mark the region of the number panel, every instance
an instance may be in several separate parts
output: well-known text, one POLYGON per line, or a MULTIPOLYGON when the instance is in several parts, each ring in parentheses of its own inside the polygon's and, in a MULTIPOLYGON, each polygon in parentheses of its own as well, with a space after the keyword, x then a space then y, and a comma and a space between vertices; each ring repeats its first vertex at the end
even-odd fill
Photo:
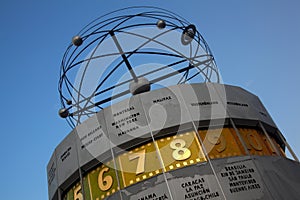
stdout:
POLYGON ((153 142, 149 142, 151 143, 146 144, 127 153, 120 155, 118 158, 119 163, 120 167, 120 171, 123 181, 124 187, 128 186, 137 182, 150 178, 155 175, 161 173, 162 173, 162 169, 161 164, 156 151, 155 145, 153 142))
POLYGON ((158 147, 159 147, 160 154, 163 162, 164 163, 165 171, 169 171, 178 168, 186 166, 193 164, 195 164, 198 162, 202 162, 206 161, 206 159, 203 152, 199 142, 194 132, 188 132, 186 133, 177 135, 157 140, 156 142, 158 147))
POLYGON ((74 188, 78 185, 80 184, 78 183, 77 182, 76 186, 73 187, 64 195, 63 200, 74 200, 74 188))
POLYGON ((271 153, 269 154, 275 156, 277 155, 277 151, 280 155, 280 151, 276 146, 277 142, 276 144, 273 138, 270 138, 271 141, 270 142, 266 135, 263 135, 262 138, 263 141, 266 146, 268 151, 271 153))
POLYGON ((89 183, 88 176, 84 176, 83 178, 84 192, 85 192, 84 195, 84 200, 91 200, 91 194, 90 196, 91 192, 89 187, 89 183))
POLYGON ((88 174, 87 176, 87 180, 89 188, 89 191, 85 191, 86 195, 85 195, 87 199, 95 200, 99 200, 103 199, 108 196, 109 196, 114 193, 120 189, 117 182, 116 173, 112 162, 108 162, 110 163, 106 163, 106 165, 102 165, 88 174))
POLYGON ((197 136, 203 141, 203 145, 211 159, 235 156, 246 155, 242 142, 238 139, 241 138, 249 151, 251 155, 271 155, 276 156, 279 152, 280 156, 285 156, 285 153, 273 137, 270 137, 271 143, 264 133, 255 129, 243 128, 238 128, 241 137, 239 137, 234 128, 217 129, 203 130, 198 131, 198 135, 194 132, 189 132, 159 139, 119 155, 115 158, 117 170, 114 169, 113 161, 100 165, 98 168, 88 172, 83 178, 84 192, 84 199, 82 189, 79 181, 72 186, 68 192, 63 194, 63 200, 100 200, 108 197, 117 191, 133 184, 161 174, 163 170, 168 171, 194 164, 206 161, 203 151, 197 136), (157 153, 156 149, 160 150, 157 153))
POLYGON ((83 198, 81 186, 80 184, 77 184, 73 190, 74 200, 83 200, 83 198))
POLYGON ((201 130, 200 129, 199 134, 203 142, 205 148, 207 152, 210 159, 226 157, 234 156, 245 155, 245 153, 241 144, 238 144, 238 139, 233 129, 225 128, 227 129, 219 129, 201 130))
POLYGON ((238 129, 247 147, 250 154, 253 155, 272 155, 274 150, 272 150, 268 149, 268 146, 271 146, 271 144, 267 144, 269 145, 267 146, 265 142, 267 142, 269 143, 269 141, 264 141, 264 137, 266 137, 263 133, 257 130, 253 129, 244 128, 240 128, 238 129))
POLYGON ((286 157, 286 155, 282 148, 280 146, 276 141, 274 138, 270 137, 271 141, 271 143, 265 134, 264 136, 263 134, 262 138, 264 142, 264 143, 266 146, 271 155, 276 156, 278 152, 279 156, 286 157))

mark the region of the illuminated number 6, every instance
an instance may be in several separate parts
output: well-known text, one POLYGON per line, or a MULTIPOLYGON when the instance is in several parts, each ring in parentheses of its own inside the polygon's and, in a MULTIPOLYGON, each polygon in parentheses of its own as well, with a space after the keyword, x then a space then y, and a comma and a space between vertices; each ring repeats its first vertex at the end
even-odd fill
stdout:
POLYGON ((112 176, 106 175, 108 176, 104 177, 103 176, 104 173, 109 171, 110 169, 106 167, 102 169, 99 173, 98 180, 98 184, 99 188, 103 191, 106 191, 110 189, 113 183, 113 179, 112 176))
POLYGON ((191 151, 187 148, 185 147, 186 143, 183 139, 175 139, 170 143, 170 147, 174 150, 172 154, 172 156, 175 160, 179 161, 188 159, 191 155, 191 151))

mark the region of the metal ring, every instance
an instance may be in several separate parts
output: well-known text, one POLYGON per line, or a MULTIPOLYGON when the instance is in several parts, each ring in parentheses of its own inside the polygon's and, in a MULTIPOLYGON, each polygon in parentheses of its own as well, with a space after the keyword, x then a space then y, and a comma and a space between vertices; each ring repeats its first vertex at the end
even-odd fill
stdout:
POLYGON ((195 25, 191 24, 187 26, 184 30, 181 36, 181 43, 184 45, 188 45, 194 38, 196 31, 196 29, 195 25))

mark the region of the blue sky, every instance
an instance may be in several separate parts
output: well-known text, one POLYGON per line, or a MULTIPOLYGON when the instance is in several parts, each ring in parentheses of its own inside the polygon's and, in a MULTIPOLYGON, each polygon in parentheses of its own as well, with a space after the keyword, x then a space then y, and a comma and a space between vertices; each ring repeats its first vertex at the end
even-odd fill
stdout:
POLYGON ((2 160, 0 168, 2 173, 0 183, 1 199, 29 199, 34 200, 47 199, 46 166, 54 149, 58 144, 71 130, 66 122, 58 117, 57 112, 60 107, 57 89, 60 64, 63 54, 72 37, 84 26, 97 17, 110 11, 129 6, 138 5, 147 5, 158 6, 175 12, 195 24, 210 46, 214 54, 223 79, 225 83, 240 86, 259 96, 276 123, 298 155, 300 155, 300 149, 298 145, 300 138, 298 126, 300 122, 300 80, 299 76, 300 72, 299 60, 300 56, 300 0, 255 0, 249 1, 231 0, 227 1, 217 0, 208 1, 194 0, 185 1, 175 0, 113 0, 107 1, 99 0, 81 1, 75 0, 29 1, 3 0, 0 3, 0 21, 1 27, 0 36, 1 64, 0 83, 2 112, 1 117, 1 144, 2 160))

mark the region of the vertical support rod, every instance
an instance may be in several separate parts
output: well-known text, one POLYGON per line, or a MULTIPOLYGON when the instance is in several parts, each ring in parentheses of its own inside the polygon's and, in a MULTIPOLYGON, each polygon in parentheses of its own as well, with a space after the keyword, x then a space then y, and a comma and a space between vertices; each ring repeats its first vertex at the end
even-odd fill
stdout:
POLYGON ((132 67, 129 62, 119 43, 114 33, 115 32, 111 30, 110 32, 109 30, 109 34, 111 35, 114 42, 119 51, 120 55, 121 53, 122 58, 124 61, 131 75, 135 82, 138 82, 137 76, 136 75, 132 68, 132 67))
MULTIPOLYGON (((85 200, 86 194, 85 196, 84 185, 83 174, 82 176, 83 172, 82 169, 80 165, 79 159, 77 159, 78 161, 78 163, 77 163, 79 167, 78 171, 79 173, 80 181, 81 189, 81 193, 83 197, 83 200, 85 200)), ((79 158, 79 154, 77 146, 78 145, 76 142, 76 153, 78 158, 79 158)))
POLYGON ((262 123, 260 122, 262 121, 259 121, 259 125, 260 127, 263 131, 267 138, 267 139, 271 145, 272 147, 275 151, 278 156, 280 156, 280 153, 278 149, 274 144, 271 138, 265 129, 262 123))
POLYGON ((246 154, 249 156, 251 156, 251 155, 247 147, 247 146, 244 141, 239 131, 235 125, 235 124, 232 118, 230 116, 229 121, 230 119, 230 124, 231 124, 235 131, 237 136, 238 136, 238 138, 240 141, 246 154))
POLYGON ((287 148, 289 152, 292 156, 295 161, 299 162, 299 160, 294 152, 290 146, 286 141, 284 137, 281 132, 277 129, 277 132, 281 139, 283 141, 287 148))
POLYGON ((63 196, 62 198, 62 193, 60 188, 58 188, 58 200, 62 200, 63 196))

